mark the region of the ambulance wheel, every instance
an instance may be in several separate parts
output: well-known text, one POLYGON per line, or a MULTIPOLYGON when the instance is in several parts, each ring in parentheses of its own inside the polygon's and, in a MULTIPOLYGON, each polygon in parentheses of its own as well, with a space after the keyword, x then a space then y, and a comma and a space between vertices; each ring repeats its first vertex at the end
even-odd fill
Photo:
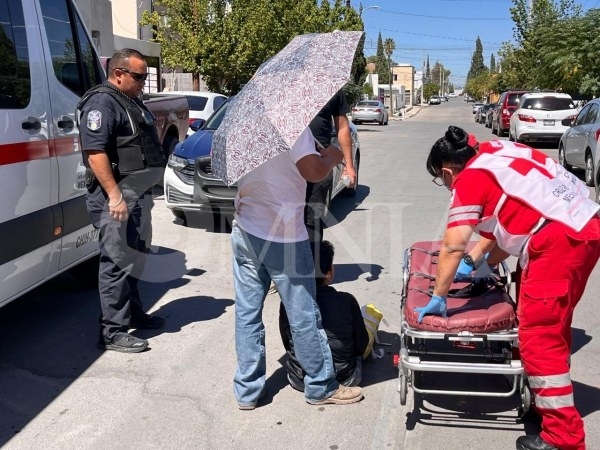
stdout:
POLYGON ((99 263, 100 259, 99 255, 97 255, 77 265, 70 269, 70 273, 85 286, 92 289, 97 289, 98 285, 99 263))

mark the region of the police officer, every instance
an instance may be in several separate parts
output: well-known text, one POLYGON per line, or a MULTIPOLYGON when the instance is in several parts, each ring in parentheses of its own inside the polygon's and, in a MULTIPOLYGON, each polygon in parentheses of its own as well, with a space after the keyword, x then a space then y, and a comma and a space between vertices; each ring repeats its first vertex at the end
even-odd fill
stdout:
POLYGON ((92 223, 100 232, 99 292, 102 310, 99 345, 102 349, 131 353, 141 352, 148 348, 148 341, 129 335, 129 328, 148 329, 161 328, 164 324, 164 318, 144 313, 137 285, 151 244, 151 230, 152 186, 160 181, 164 158, 152 115, 139 99, 148 74, 145 57, 133 48, 116 51, 108 63, 108 81, 89 90, 77 106, 82 154, 88 173, 87 207, 92 223))

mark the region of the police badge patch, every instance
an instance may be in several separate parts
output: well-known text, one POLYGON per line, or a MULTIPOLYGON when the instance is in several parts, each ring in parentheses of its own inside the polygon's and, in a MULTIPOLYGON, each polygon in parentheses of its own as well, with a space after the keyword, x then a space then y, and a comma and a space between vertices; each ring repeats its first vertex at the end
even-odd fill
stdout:
POLYGON ((99 129, 101 125, 102 113, 97 110, 93 110, 88 113, 87 120, 87 126, 89 130, 95 131, 99 129))

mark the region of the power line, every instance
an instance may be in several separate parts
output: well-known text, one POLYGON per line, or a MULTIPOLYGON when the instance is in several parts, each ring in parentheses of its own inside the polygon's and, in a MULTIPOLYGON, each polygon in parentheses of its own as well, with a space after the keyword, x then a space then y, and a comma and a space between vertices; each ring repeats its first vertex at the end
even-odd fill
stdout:
POLYGON ((511 21, 511 18, 501 18, 497 17, 485 18, 481 17, 477 18, 467 17, 462 16, 458 17, 442 16, 437 16, 420 14, 408 13, 404 11, 394 11, 382 9, 378 10, 383 13, 395 14, 405 16, 420 17, 434 19, 447 20, 451 20, 455 21, 458 20, 462 21, 466 20, 471 21, 511 21))

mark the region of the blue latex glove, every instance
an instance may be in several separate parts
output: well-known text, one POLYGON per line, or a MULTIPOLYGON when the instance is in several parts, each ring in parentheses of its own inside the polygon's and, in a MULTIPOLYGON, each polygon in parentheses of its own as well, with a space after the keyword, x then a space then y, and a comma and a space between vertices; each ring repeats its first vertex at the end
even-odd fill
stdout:
POLYGON ((467 281, 472 279, 472 277, 473 267, 469 265, 465 262, 463 257, 461 260, 455 275, 454 277, 454 281, 467 281))
POLYGON ((421 323, 423 319, 426 314, 440 315, 443 317, 447 317, 447 310, 446 297, 439 296, 437 295, 433 295, 429 303, 424 307, 415 308, 414 311, 420 313, 418 318, 418 322, 421 323))

